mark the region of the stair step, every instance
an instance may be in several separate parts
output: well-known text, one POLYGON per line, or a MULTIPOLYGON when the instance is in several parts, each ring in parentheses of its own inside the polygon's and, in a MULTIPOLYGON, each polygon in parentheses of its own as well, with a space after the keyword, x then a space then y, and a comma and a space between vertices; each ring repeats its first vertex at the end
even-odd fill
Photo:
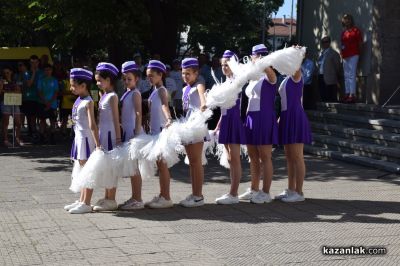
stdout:
POLYGON ((372 119, 367 117, 345 114, 341 114, 325 112, 317 111, 306 111, 309 119, 312 121, 332 124, 336 124, 355 127, 353 126, 384 131, 395 133, 400 133, 400 121, 393 120, 389 119, 372 119))
POLYGON ((311 126, 314 133, 344 138, 355 141, 362 141, 390 147, 400 147, 400 134, 392 133, 387 133, 380 131, 361 128, 346 127, 338 125, 326 124, 315 122, 311 122, 311 126))
POLYGON ((400 163, 400 149, 394 148, 385 147, 380 145, 371 144, 363 142, 349 140, 332 136, 313 134, 313 142, 324 144, 330 147, 335 146, 342 148, 341 151, 352 153, 354 153, 358 155, 365 156, 377 159, 383 159, 394 162, 400 163))
POLYGON ((400 173, 400 165, 392 162, 388 162, 383 160, 378 160, 370 158, 358 156, 358 155, 329 150, 329 149, 311 146, 312 145, 305 145, 303 150, 307 153, 338 160, 344 161, 349 163, 353 163, 382 170, 393 173, 400 173))
POLYGON ((364 116, 372 118, 385 118, 389 119, 400 120, 400 106, 391 107, 387 108, 383 108, 377 105, 359 103, 353 104, 331 103, 317 103, 317 109, 321 111, 325 111, 337 113, 343 113, 359 115, 361 114, 364 116))

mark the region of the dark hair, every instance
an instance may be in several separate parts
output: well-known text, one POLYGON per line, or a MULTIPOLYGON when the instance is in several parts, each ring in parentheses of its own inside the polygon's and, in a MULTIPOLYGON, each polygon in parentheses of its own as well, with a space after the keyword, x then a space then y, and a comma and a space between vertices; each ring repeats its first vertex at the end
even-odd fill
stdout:
POLYGON ((116 86, 117 80, 117 76, 110 72, 111 71, 106 71, 102 70, 100 71, 96 71, 95 74, 98 75, 104 79, 105 79, 109 78, 110 80, 111 85, 115 88, 116 86))
POLYGON ((31 55, 30 58, 30 60, 39 60, 39 57, 38 56, 34 54, 35 55, 31 55))
POLYGON ((328 36, 324 36, 321 40, 321 42, 330 43, 331 43, 331 38, 328 36))
POLYGON ((158 74, 162 76, 163 87, 164 86, 166 86, 166 73, 165 73, 159 69, 155 68, 146 68, 156 72, 158 74))
POLYGON ((24 61, 18 61, 17 64, 18 66, 23 65, 26 67, 28 67, 26 62, 24 61))
POLYGON ((53 70, 53 66, 50 64, 44 64, 42 68, 44 69, 49 68, 53 70))
POLYGON ((123 74, 125 74, 130 73, 134 75, 135 77, 140 78, 141 78, 141 74, 140 70, 130 70, 132 71, 128 71, 123 74))
POLYGON ((342 25, 344 26, 343 20, 346 19, 350 21, 350 26, 354 26, 354 20, 352 15, 350 14, 344 14, 342 18, 342 25))
POLYGON ((268 52, 257 52, 256 55, 265 56, 269 55, 268 54, 268 52))
POLYGON ((73 78, 72 80, 80 85, 83 84, 87 85, 86 86, 86 88, 89 93, 90 96, 90 91, 92 83, 92 82, 93 81, 79 78, 73 78))

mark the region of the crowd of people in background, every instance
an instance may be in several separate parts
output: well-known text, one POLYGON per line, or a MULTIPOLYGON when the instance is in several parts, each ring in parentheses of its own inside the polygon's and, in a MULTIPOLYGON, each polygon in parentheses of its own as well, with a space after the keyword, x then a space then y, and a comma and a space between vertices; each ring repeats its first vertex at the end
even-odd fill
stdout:
MULTIPOLYGON (((44 55, 39 58, 37 55, 32 55, 28 61, 19 61, 16 68, 9 66, 2 67, 0 82, 0 94, 2 118, 2 140, 5 147, 12 146, 8 131, 10 115, 14 117, 15 135, 15 145, 23 146, 26 141, 35 144, 56 144, 55 132, 59 131, 63 139, 70 138, 69 126, 72 107, 76 97, 70 92, 69 75, 68 70, 71 66, 57 61, 51 66, 48 56, 44 55), (22 106, 12 106, 4 105, 4 92, 22 93, 22 106), (27 138, 23 139, 20 134, 22 126, 27 129, 27 138)), ((305 109, 313 109, 316 101, 354 103, 356 102, 356 70, 362 44, 362 33, 354 24, 352 15, 347 14, 342 17, 343 30, 341 37, 341 47, 340 54, 331 47, 331 39, 328 35, 322 38, 320 44, 321 50, 316 61, 310 60, 311 56, 306 55, 302 67, 302 72, 304 79, 304 89, 303 104, 305 109), (313 77, 317 77, 319 97, 316 97, 313 87, 313 77), (344 86, 341 98, 340 87, 343 82, 344 86)), ((174 119, 183 115, 182 103, 182 89, 184 85, 181 72, 181 62, 178 58, 166 64, 167 70, 165 84, 169 94, 170 111, 174 119)), ((208 54, 201 53, 197 56, 199 63, 199 80, 205 84, 206 90, 211 89, 215 81, 211 73, 212 71, 217 80, 225 80, 221 68, 221 58, 216 55, 210 58, 208 54)), ((141 75, 138 83, 138 88, 142 95, 143 101, 147 100, 152 91, 150 82, 146 77, 146 66, 140 53, 135 53, 133 59, 139 67, 141 75)), ((216 127, 220 113, 217 109, 208 125, 210 129, 216 127)), ((120 98, 124 91, 122 78, 117 81, 116 92, 120 98)), ((99 101, 98 87, 94 84, 91 89, 95 103, 99 101)), ((93 70, 93 66, 87 66, 81 61, 77 61, 71 67, 86 67, 93 70)), ((160 59, 160 54, 153 54, 149 59, 160 59)), ((146 121, 146 109, 142 118, 146 121)), ((283 77, 278 76, 278 81, 282 81, 283 77)))
MULTIPOLYGON (((76 97, 71 93, 68 70, 70 65, 55 61, 53 65, 49 63, 49 57, 32 55, 28 61, 18 61, 16 66, 5 66, 1 69, 0 84, 2 123, 2 138, 4 147, 12 147, 12 142, 8 131, 10 118, 12 115, 15 128, 15 146, 23 146, 27 142, 35 144, 56 144, 55 132, 59 131, 62 139, 70 138, 71 111, 76 97), (4 96, 6 92, 22 94, 22 105, 9 106, 4 104, 4 96), (21 133, 22 126, 27 130, 27 136, 22 138, 21 133)), ((183 116, 182 101, 182 88, 184 84, 181 72, 181 60, 176 59, 167 65, 166 84, 169 95, 169 105, 174 118, 183 116)), ((217 78, 222 81, 223 77, 220 67, 220 59, 216 56, 210 61, 207 54, 199 54, 201 65, 201 78, 209 90, 215 82, 211 75, 211 69, 213 69, 217 78)), ((142 64, 142 54, 136 53, 133 57, 140 68, 141 75, 138 83, 138 89, 142 94, 145 102, 151 93, 151 85, 146 76, 146 65, 142 64)), ((124 92, 122 77, 117 81, 116 93, 120 98, 124 92)), ((94 84, 91 89, 91 93, 96 103, 99 99, 99 88, 94 84)), ((80 61, 76 61, 73 65, 91 69, 80 61)), ((151 57, 159 58, 159 55, 155 54, 151 57)), ((209 126, 215 126, 216 122, 209 126)))

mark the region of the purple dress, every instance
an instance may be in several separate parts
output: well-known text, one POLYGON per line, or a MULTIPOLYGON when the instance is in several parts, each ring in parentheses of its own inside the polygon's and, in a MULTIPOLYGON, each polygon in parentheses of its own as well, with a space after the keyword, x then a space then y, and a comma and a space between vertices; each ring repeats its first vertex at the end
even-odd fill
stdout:
POLYGON ((218 142, 221 144, 246 144, 245 137, 245 131, 240 115, 240 106, 241 94, 239 94, 239 97, 236 102, 236 105, 227 110, 225 109, 221 109, 221 117, 219 137, 218 142))
POLYGON ((302 105, 303 83, 303 77, 297 84, 290 75, 283 80, 279 88, 279 93, 281 97, 281 115, 279 125, 279 143, 282 145, 299 143, 310 144, 312 140, 312 135, 308 119, 302 105))
POLYGON ((245 128, 246 145, 267 145, 278 144, 278 127, 274 105, 277 89, 276 84, 271 84, 266 77, 264 77, 257 81, 250 81, 250 82, 246 89, 246 94, 249 98, 245 128))

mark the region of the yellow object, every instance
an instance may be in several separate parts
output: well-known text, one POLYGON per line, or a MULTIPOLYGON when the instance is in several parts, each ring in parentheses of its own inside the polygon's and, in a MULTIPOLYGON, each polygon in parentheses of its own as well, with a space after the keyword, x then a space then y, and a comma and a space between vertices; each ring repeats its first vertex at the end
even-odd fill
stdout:
POLYGON ((22 105, 22 94, 20 93, 4 93, 4 105, 10 106, 15 105, 13 106, 18 106, 22 105))
POLYGON ((51 57, 49 48, 45 47, 0 47, 0 60, 27 60, 29 59, 31 55, 37 55, 40 59, 43 55, 47 55, 49 59, 48 62, 53 65, 52 57, 51 57))
POLYGON ((77 97, 77 96, 72 93, 70 89, 70 85, 69 80, 64 80, 62 81, 63 85, 62 96, 61 108, 64 109, 72 109, 73 107, 73 105, 77 97))

